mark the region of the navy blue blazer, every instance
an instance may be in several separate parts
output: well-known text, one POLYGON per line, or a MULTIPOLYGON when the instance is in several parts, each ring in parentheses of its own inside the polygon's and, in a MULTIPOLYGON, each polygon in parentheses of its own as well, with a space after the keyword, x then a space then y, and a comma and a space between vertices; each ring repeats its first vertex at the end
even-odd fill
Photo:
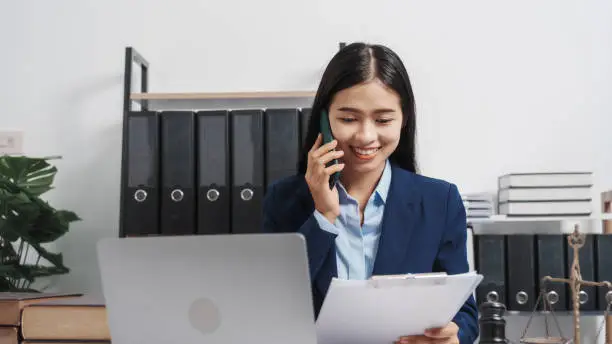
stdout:
MULTIPOLYGON (((405 170, 393 165, 390 189, 385 207, 378 251, 375 258, 373 275, 433 272, 445 271, 450 274, 467 272, 469 269, 466 252, 466 239, 467 231, 465 210, 457 186, 448 182, 419 175, 405 170)), ((265 232, 300 232, 306 239, 315 315, 317 317, 331 281, 332 277, 337 277, 337 269, 335 245, 335 235, 320 229, 314 215, 314 203, 303 175, 298 174, 278 181, 270 185, 265 196, 263 208, 263 228, 265 232)), ((461 344, 473 343, 478 336, 478 311, 474 298, 470 296, 453 320, 459 327, 459 339, 461 344)), ((407 316, 419 316, 416 312, 407 316)))

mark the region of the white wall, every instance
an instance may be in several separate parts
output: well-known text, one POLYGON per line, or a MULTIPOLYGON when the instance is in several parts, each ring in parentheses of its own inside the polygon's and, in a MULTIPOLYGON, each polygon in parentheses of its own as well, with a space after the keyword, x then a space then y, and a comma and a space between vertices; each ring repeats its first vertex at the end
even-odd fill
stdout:
POLYGON ((595 172, 595 192, 612 188, 612 96, 612 23, 609 19, 612 2, 591 0, 494 1, 476 0, 452 1, 393 1, 389 0, 301 1, 108 0, 0 1, 0 128, 25 130, 25 152, 30 155, 63 155, 64 159, 58 163, 57 190, 48 195, 53 205, 74 210, 85 219, 57 244, 73 273, 57 280, 56 288, 96 291, 100 289, 93 243, 101 237, 117 236, 120 164, 122 84, 124 46, 133 45, 151 62, 150 91, 186 92, 191 91, 289 90, 314 89, 326 62, 337 49, 339 41, 363 40, 388 44, 403 57, 412 79, 418 106, 420 162, 424 174, 452 180, 465 192, 495 190, 497 176, 506 172, 553 170, 591 170, 595 172))

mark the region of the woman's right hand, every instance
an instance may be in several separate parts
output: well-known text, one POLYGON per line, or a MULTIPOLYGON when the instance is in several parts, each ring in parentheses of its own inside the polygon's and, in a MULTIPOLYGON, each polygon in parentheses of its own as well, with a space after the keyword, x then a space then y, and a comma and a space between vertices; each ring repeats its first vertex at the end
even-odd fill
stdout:
POLYGON ((339 197, 337 189, 335 185, 331 190, 329 186, 329 179, 332 174, 340 171, 344 168, 344 164, 340 163, 327 167, 326 164, 333 160, 343 156, 344 152, 340 150, 336 151, 332 150, 338 145, 336 139, 322 146, 321 145, 323 135, 319 134, 313 146, 308 153, 307 169, 305 174, 305 178, 309 188, 315 205, 315 209, 325 216, 332 224, 340 214, 339 197))

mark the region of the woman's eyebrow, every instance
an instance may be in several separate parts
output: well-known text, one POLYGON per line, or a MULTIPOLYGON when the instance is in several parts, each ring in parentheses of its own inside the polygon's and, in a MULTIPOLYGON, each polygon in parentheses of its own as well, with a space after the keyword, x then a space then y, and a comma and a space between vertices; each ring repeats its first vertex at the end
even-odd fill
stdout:
MULTIPOLYGON (((356 108, 344 106, 339 108, 338 107, 338 111, 354 113, 362 114, 364 112, 356 108)), ((387 108, 380 108, 373 111, 374 114, 379 114, 390 113, 397 112, 393 109, 387 108)))
POLYGON ((391 113, 396 112, 396 110, 388 108, 382 108, 374 110, 375 115, 376 114, 380 114, 391 113))
POLYGON ((360 110, 355 108, 345 106, 343 107, 338 108, 338 111, 346 112, 357 113, 363 113, 360 110))

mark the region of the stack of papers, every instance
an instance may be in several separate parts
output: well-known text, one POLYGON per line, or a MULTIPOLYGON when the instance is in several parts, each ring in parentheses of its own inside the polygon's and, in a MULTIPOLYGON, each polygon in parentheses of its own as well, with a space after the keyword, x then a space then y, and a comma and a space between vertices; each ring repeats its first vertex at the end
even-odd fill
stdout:
POLYGON ((406 275, 383 278, 375 278, 368 280, 349 280, 333 279, 316 323, 318 344, 333 344, 348 343, 357 344, 392 343, 401 336, 424 334, 425 329, 447 326, 482 280, 483 276, 473 271, 462 274, 449 275, 441 274, 406 275))

